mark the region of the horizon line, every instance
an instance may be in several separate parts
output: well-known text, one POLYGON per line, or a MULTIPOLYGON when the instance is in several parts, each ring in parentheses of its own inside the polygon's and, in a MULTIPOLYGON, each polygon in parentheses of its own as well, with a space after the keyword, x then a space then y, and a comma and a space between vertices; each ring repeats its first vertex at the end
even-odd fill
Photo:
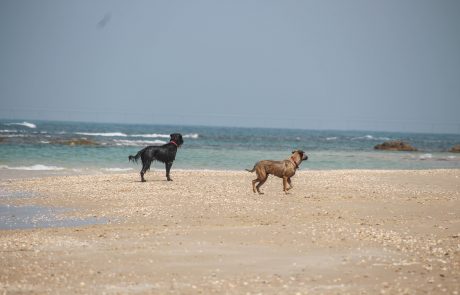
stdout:
MULTIPOLYGON (((224 128, 258 129, 292 130, 315 131, 347 132, 371 132, 402 133, 425 134, 435 134, 456 135, 460 135, 460 124, 451 123, 459 126, 459 132, 455 132, 443 131, 439 132, 435 131, 415 131, 413 130, 407 131, 397 130, 399 131, 382 129, 378 130, 374 129, 346 128, 341 129, 337 128, 302 128, 284 127, 262 126, 251 126, 247 125, 241 126, 235 126, 224 124, 205 124, 183 123, 166 123, 144 122, 117 122, 109 120, 103 120, 97 121, 93 120, 73 119, 62 120, 56 119, 39 119, 20 117, 12 118, 0 117, 0 121, 4 122, 9 120, 26 121, 36 121, 61 123, 80 123, 103 124, 135 125, 146 125, 169 126, 194 127, 224 128)), ((431 125, 444 125, 448 123, 427 123, 431 125)))

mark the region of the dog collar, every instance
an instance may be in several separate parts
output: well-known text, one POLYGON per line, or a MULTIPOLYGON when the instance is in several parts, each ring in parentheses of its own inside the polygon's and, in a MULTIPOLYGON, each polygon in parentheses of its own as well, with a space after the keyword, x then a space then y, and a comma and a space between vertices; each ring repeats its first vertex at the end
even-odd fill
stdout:
POLYGON ((170 143, 173 143, 177 148, 178 146, 178 145, 175 141, 171 140, 170 143))
POLYGON ((296 162, 294 158, 294 157, 291 156, 290 160, 292 161, 295 166, 296 170, 297 168, 298 170, 299 166, 296 162))

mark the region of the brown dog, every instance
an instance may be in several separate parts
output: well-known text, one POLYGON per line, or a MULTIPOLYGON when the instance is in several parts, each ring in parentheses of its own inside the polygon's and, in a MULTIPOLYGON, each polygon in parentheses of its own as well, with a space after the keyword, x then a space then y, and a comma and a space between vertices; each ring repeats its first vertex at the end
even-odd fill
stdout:
POLYGON ((253 189, 254 193, 258 192, 259 194, 263 194, 259 189, 265 182, 270 174, 272 174, 278 177, 283 178, 283 190, 286 194, 287 191, 293 187, 291 182, 291 178, 295 173, 302 161, 307 160, 308 156, 301 150, 293 150, 291 158, 281 161, 264 160, 257 162, 254 166, 252 170, 246 169, 247 171, 251 172, 255 171, 257 175, 257 179, 252 181, 253 189), (286 186, 289 184, 289 187, 286 186))

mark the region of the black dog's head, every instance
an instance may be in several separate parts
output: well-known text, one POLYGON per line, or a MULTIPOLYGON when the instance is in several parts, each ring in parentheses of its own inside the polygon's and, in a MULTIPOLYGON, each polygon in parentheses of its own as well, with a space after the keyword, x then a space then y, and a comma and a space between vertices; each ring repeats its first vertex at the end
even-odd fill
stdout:
POLYGON ((170 141, 176 142, 177 146, 181 146, 184 142, 181 134, 179 133, 172 133, 174 134, 170 134, 170 141))

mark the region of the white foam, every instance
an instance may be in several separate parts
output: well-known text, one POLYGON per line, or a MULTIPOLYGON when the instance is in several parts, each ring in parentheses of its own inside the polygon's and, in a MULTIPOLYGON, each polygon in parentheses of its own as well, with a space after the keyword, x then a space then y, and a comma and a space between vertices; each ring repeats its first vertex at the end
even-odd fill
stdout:
POLYGON ((421 160, 432 159, 433 155, 429 153, 425 153, 427 154, 420 155, 419 157, 421 160))
POLYGON ((94 136, 98 136, 113 137, 127 137, 127 135, 125 133, 117 132, 97 133, 79 132, 74 133, 80 135, 94 136))
POLYGON ((5 134, 7 135, 2 135, 2 137, 12 138, 17 137, 28 137, 28 135, 26 134, 5 134))
POLYGON ((364 139, 371 140, 375 138, 371 135, 364 135, 366 136, 356 137, 355 137, 350 140, 360 140, 364 139))
POLYGON ((190 133, 192 134, 188 134, 184 135, 184 138, 190 138, 195 139, 199 138, 199 134, 195 133, 190 133))
POLYGON ((36 128, 37 126, 35 124, 27 122, 23 121, 25 122, 19 123, 7 123, 4 125, 10 126, 15 125, 24 126, 30 128, 36 128))
POLYGON ((0 169, 14 170, 18 170, 37 171, 58 171, 66 169, 62 167, 53 166, 49 166, 40 164, 35 164, 37 165, 28 166, 24 166, 12 167, 5 165, 0 165, 0 169))
POLYGON ((117 146, 135 146, 154 145, 161 145, 166 143, 166 141, 158 140, 149 141, 145 140, 114 140, 117 146))
POLYGON ((387 137, 375 137, 372 135, 367 135, 360 137, 355 137, 351 139, 354 140, 372 140, 387 141, 391 139, 387 137))
MULTIPOLYGON (((160 134, 154 133, 152 134, 138 134, 130 135, 132 137, 153 138, 170 138, 170 135, 166 134, 160 134)), ((197 133, 189 133, 191 134, 186 134, 182 137, 186 138, 190 138, 195 139, 199 138, 199 134, 197 133)))
POLYGON ((152 134, 135 134, 130 136, 134 137, 151 138, 170 138, 170 135, 164 134, 158 134, 154 133, 152 134))
POLYGON ((0 133, 16 133, 17 131, 18 130, 14 130, 4 129, 5 130, 0 130, 0 133))
POLYGON ((353 136, 352 140, 373 140, 375 139, 374 136, 370 135, 364 135, 366 136, 354 137, 353 136))
POLYGON ((337 137, 327 137, 326 140, 329 141, 336 140, 339 138, 337 137))
MULTIPOLYGON (((152 138, 165 138, 169 139, 171 135, 167 134, 154 133, 150 134, 136 134, 130 135, 120 132, 109 132, 101 133, 93 132, 95 133, 89 132, 75 132, 75 134, 87 136, 93 136, 114 137, 131 137, 152 138)), ((189 133, 191 134, 186 134, 182 137, 186 138, 190 138, 195 139, 199 138, 199 134, 195 133, 189 133)))

